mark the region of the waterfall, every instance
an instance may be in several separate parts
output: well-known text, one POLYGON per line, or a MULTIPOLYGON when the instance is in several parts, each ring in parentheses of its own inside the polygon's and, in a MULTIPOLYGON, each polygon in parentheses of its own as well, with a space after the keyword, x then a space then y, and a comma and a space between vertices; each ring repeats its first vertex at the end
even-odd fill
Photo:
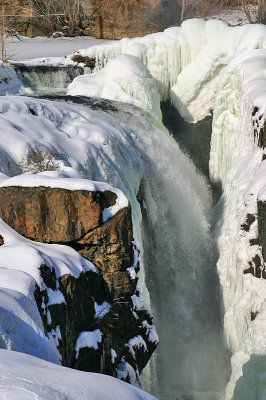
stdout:
POLYGON ((145 268, 141 283, 145 292, 145 281, 150 293, 151 305, 160 339, 160 344, 151 370, 153 392, 163 399, 216 399, 226 382, 224 360, 227 355, 221 343, 220 311, 218 281, 215 270, 216 250, 209 231, 209 214, 211 207, 210 189, 205 179, 199 174, 191 161, 182 151, 166 129, 155 127, 146 113, 132 106, 115 102, 94 99, 63 96, 56 98, 59 102, 22 97, 3 97, 0 104, 5 125, 13 141, 6 141, 6 154, 12 154, 14 139, 21 152, 27 149, 21 137, 27 137, 27 147, 39 141, 48 146, 53 143, 59 151, 67 156, 67 171, 75 169, 82 177, 99 181, 106 181, 122 190, 130 200, 134 227, 134 235, 142 252, 142 264, 145 268), (14 111, 21 116, 19 131, 13 122, 14 111), (141 218, 139 201, 142 209, 141 218))
MULTIPOLYGON (((135 118, 134 122, 137 139, 136 143, 143 159, 144 169, 140 191, 138 197, 142 205, 142 236, 146 282, 150 294, 152 309, 160 340, 159 348, 155 357, 153 376, 153 389, 160 399, 198 399, 219 399, 228 379, 229 354, 223 346, 218 276, 216 270, 217 253, 215 244, 210 235, 208 222, 211 205, 210 189, 205 179, 199 174, 191 161, 180 149, 177 143, 168 133, 153 128, 144 132, 138 123, 139 118, 135 118)), ((128 114, 120 111, 117 116, 122 126, 128 125, 128 114)))
POLYGON ((79 66, 71 65, 62 66, 44 65, 38 65, 36 66, 32 65, 16 64, 14 65, 18 78, 20 79, 24 86, 29 87, 34 91, 39 90, 57 91, 61 89, 66 89, 71 82, 72 82, 74 78, 85 73, 89 73, 90 69, 79 66))

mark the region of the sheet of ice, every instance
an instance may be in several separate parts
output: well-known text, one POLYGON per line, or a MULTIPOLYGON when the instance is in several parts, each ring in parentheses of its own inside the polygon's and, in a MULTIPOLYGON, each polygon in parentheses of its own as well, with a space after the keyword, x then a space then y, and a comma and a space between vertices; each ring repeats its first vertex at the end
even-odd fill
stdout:
POLYGON ((93 331, 85 331, 80 333, 75 345, 76 359, 78 359, 80 350, 82 348, 86 348, 86 347, 95 349, 96 351, 99 347, 99 344, 102 340, 102 332, 98 329, 97 329, 93 331))
POLYGON ((131 55, 121 55, 109 61, 104 68, 91 74, 79 76, 68 86, 67 95, 79 96, 98 97, 122 102, 135 105, 160 120, 162 119, 160 107, 160 96, 154 79, 141 61, 137 58, 131 55))
POLYGON ((133 386, 114 378, 105 375, 89 373, 70 369, 52 364, 34 357, 28 355, 5 350, 0 350, 0 396, 2 399, 15 400, 21 399, 34 400, 82 400, 86 399, 95 400, 156 400, 156 398, 133 386))

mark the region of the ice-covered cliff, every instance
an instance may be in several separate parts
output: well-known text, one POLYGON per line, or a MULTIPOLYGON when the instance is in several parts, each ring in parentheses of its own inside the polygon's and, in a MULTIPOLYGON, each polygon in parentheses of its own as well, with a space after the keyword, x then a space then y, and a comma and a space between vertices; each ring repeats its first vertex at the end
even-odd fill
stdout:
POLYGON ((210 173, 213 183, 222 183, 223 191, 222 198, 216 207, 216 217, 219 216, 215 231, 218 241, 220 256, 218 263, 218 270, 222 289, 225 315, 224 320, 225 335, 228 347, 232 352, 232 374, 226 393, 227 399, 247 399, 254 398, 256 389, 256 398, 263 399, 265 395, 263 364, 266 353, 264 313, 266 294, 263 245, 264 241, 265 161, 264 151, 265 143, 265 108, 266 104, 265 65, 266 27, 261 25, 244 26, 232 28, 221 22, 194 20, 185 22, 180 28, 171 28, 162 33, 134 39, 124 39, 118 43, 78 51, 80 57, 88 56, 96 59, 96 68, 101 68, 111 59, 121 54, 130 54, 140 59, 146 66, 156 80, 162 100, 169 98, 186 121, 195 122, 202 119, 213 109, 213 128, 210 161, 210 173))

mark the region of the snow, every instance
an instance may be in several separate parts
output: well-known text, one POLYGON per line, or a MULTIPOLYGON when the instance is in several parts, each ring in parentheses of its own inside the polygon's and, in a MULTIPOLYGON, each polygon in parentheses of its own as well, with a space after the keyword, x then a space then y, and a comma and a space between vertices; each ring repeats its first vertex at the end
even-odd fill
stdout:
POLYGON ((51 288, 47 288, 48 300, 47 306, 50 306, 56 304, 66 304, 66 302, 64 296, 60 290, 52 290, 51 288))
POLYGON ((29 38, 17 35, 10 37, 5 40, 7 54, 9 59, 16 60, 26 60, 38 58, 57 57, 63 57, 69 54, 74 51, 78 48, 83 47, 88 47, 109 42, 109 41, 100 39, 96 39, 91 37, 70 37, 54 38, 43 37, 29 38))
POLYGON ((156 400, 156 398, 131 385, 108 376, 78 371, 55 365, 28 355, 4 350, 0 350, 0 398, 11 400, 25 399, 30 400, 82 400, 86 399, 95 400, 156 400))
POLYGON ((79 76, 68 86, 67 95, 79 96, 98 97, 122 102, 135 105, 160 120, 162 119, 160 107, 160 96, 154 79, 147 69, 139 59, 131 55, 122 55, 112 60, 110 60, 104 68, 91 74, 79 76))
POLYGON ((102 340, 102 332, 98 329, 97 329, 93 331, 82 332, 80 333, 75 345, 76 359, 78 359, 80 350, 82 348, 92 348, 95 350, 99 349, 98 345, 102 340))
MULTIPOLYGON (((0 221, 0 233, 4 239, 4 244, 0 248, 0 264, 5 268, 13 270, 18 270, 26 273, 32 276, 35 281, 41 286, 42 282, 41 282, 38 268, 42 265, 45 265, 55 271, 57 279, 65 274, 70 274, 77 278, 82 272, 91 271, 99 273, 97 268, 90 262, 82 257, 74 250, 68 246, 53 244, 46 244, 32 241, 21 236, 1 220, 0 221)), ((23 282, 20 282, 21 286, 23 282)))
POLYGON ((96 318, 100 319, 104 317, 110 310, 111 309, 111 305, 108 303, 106 301, 101 304, 99 304, 95 301, 94 300, 95 317, 96 318))
MULTIPOLYGON (((215 14, 215 10, 211 15, 210 18, 212 19, 216 19, 221 20, 227 23, 231 26, 237 26, 247 24, 249 23, 247 16, 244 11, 242 6, 236 7, 228 7, 229 6, 226 7, 215 14)), ((249 4, 247 4, 247 9, 249 12, 253 23, 257 22, 258 16, 258 9, 257 5, 249 4)))
POLYGON ((0 185, 0 187, 20 186, 23 187, 38 187, 38 186, 54 188, 59 188, 72 191, 77 190, 97 191, 101 192, 110 191, 115 193, 117 197, 116 200, 115 205, 104 209, 102 213, 103 218, 103 222, 105 222, 109 219, 113 217, 117 212, 124 208, 128 206, 128 201, 125 195, 118 189, 114 188, 110 185, 102 182, 90 181, 85 179, 63 178, 58 178, 50 174, 40 173, 42 174, 28 175, 20 175, 3 181, 0 185))
POLYGON ((137 380, 136 374, 134 370, 131 365, 123 360, 122 360, 118 366, 117 371, 117 375, 118 379, 128 380, 130 383, 134 384, 137 380))
POLYGON ((142 294, 137 295, 135 294, 131 297, 133 304, 133 309, 138 311, 145 310, 149 310, 149 306, 142 295, 142 294))
POLYGON ((146 329, 146 333, 148 336, 150 342, 157 344, 159 343, 159 338, 155 328, 154 325, 150 325, 147 321, 143 321, 142 324, 142 326, 146 329))
POLYGON ((138 336, 131 338, 126 344, 127 348, 128 347, 130 352, 134 359, 136 355, 134 349, 140 349, 142 346, 146 352, 147 351, 147 347, 146 343, 141 335, 138 335, 138 336))

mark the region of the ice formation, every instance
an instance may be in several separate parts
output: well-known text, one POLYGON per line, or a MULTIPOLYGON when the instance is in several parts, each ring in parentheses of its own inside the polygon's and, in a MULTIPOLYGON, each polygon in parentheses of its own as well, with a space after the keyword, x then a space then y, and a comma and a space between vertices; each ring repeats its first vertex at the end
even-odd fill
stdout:
POLYGON ((162 117, 160 107, 160 96, 154 79, 147 69, 139 59, 131 55, 122 55, 109 61, 104 68, 91 74, 82 75, 74 79, 72 83, 68 86, 67 94, 77 96, 99 97, 107 99, 114 100, 134 105, 146 111, 154 117, 161 120, 162 117))
MULTIPOLYGON (((190 20, 183 23, 181 27, 168 28, 164 33, 151 34, 143 38, 127 39, 79 51, 80 55, 96 58, 96 70, 93 75, 77 78, 69 89, 69 94, 95 95, 132 104, 159 117, 159 100, 170 99, 186 121, 195 122, 203 118, 213 109, 214 114, 210 170, 212 180, 223 184, 224 194, 216 209, 223 214, 216 227, 220 256, 218 268, 223 294, 225 313, 224 324, 227 343, 233 353, 231 378, 226 391, 226 400, 250 400, 253 394, 248 384, 252 379, 262 382, 266 379, 262 371, 266 351, 265 324, 266 285, 263 278, 257 278, 250 273, 244 273, 250 265, 254 268, 254 256, 262 260, 261 248, 257 243, 258 234, 257 219, 257 199, 266 200, 264 150, 258 147, 266 113, 266 67, 266 26, 252 25, 232 28, 219 21, 190 20), (144 95, 142 79, 149 81, 147 99, 144 95), (244 229, 248 215, 253 215, 254 219, 248 228, 244 229), (128 68, 132 82, 124 81, 128 68), (157 83, 157 92, 151 75, 157 83)), ((161 277, 157 292, 167 300, 158 313, 159 328, 163 342, 166 327, 173 318, 179 321, 179 332, 168 332, 161 360, 162 369, 170 372, 162 376, 161 386, 178 381, 179 387, 218 380, 203 372, 215 370, 204 358, 210 349, 210 338, 202 327, 207 325, 204 310, 208 309, 215 313, 208 281, 211 275, 211 261, 206 254, 211 253, 204 205, 208 204, 208 188, 167 133, 152 126, 142 111, 130 106, 113 103, 108 113, 91 111, 83 107, 40 100, 8 98, 0 99, 1 122, 3 129, 0 133, 1 143, 0 156, 2 174, 11 175, 14 167, 21 168, 21 162, 38 141, 48 148, 51 142, 59 152, 67 155, 66 160, 60 160, 60 172, 46 174, 57 178, 87 178, 108 182, 122 190, 129 199, 132 206, 135 237, 141 246, 143 241, 147 256, 146 265, 152 264, 152 273, 161 277), (142 194, 144 214, 144 231, 141 236, 141 214, 137 196, 138 192, 142 194), (178 304, 178 309, 172 309, 169 316, 169 305, 178 304), (160 255, 158 260, 153 257, 154 247, 160 255), (167 285, 169 274, 172 278, 171 285, 167 285), (145 233, 145 223, 149 224, 149 231, 145 233), (134 116, 134 125, 127 122, 134 116), (190 378, 186 374, 186 370, 192 371, 190 378), (176 366, 177 357, 183 362, 176 366), (189 266, 182 275, 184 265, 189 266)), ((121 361, 118 374, 131 376, 133 382, 135 373, 128 363, 121 361)), ((142 294, 132 298, 136 309, 147 308, 142 294)), ((158 338, 153 326, 143 324, 155 342, 158 338)), ((140 338, 132 338, 128 346, 143 345, 140 338)), ((258 400, 264 399, 264 392, 261 388, 258 400)), ((208 314, 207 323, 216 317, 208 314)))
POLYGON ((213 107, 214 100, 221 71, 235 56, 248 50, 266 47, 266 28, 262 25, 247 25, 236 27, 230 27, 222 21, 212 20, 207 21, 196 19, 186 21, 179 27, 168 28, 162 33, 151 34, 141 38, 123 39, 117 42, 80 50, 75 53, 84 56, 88 56, 96 59, 96 69, 100 69, 106 65, 108 61, 122 54, 132 55, 140 59, 155 79, 161 96, 161 100, 170 99, 180 113, 187 121, 195 122, 205 117, 213 107))
POLYGON ((262 362, 261 357, 265 359, 266 353, 265 319, 266 289, 266 282, 262 275, 265 267, 262 256, 262 250, 258 243, 258 216, 257 201, 266 199, 265 193, 266 181, 266 163, 263 159, 264 150, 260 146, 260 135, 263 134, 266 108, 266 50, 257 49, 238 56, 231 62, 223 73, 214 107, 210 170, 212 180, 223 184, 223 207, 221 219, 218 223, 216 230, 220 252, 218 268, 223 294, 225 312, 224 321, 225 336, 229 347, 233 353, 231 361, 232 367, 231 378, 226 390, 226 399, 248 399, 255 398, 259 400, 265 399, 265 389, 261 388, 259 393, 256 381, 262 373, 261 366, 262 362), (255 277, 255 258, 262 261, 261 272, 261 277, 255 277), (244 366, 250 361, 252 368, 244 366), (249 216, 253 216, 248 223, 249 216))

